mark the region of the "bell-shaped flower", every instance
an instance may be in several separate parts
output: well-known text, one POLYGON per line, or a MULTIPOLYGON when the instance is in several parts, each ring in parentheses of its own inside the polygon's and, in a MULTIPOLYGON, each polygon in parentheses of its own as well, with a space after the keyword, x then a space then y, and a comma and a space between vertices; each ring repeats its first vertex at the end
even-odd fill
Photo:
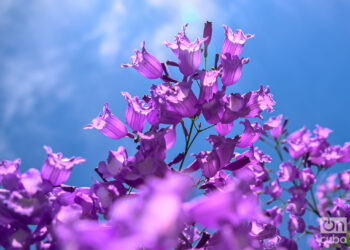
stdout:
POLYGON ((341 156, 337 161, 337 162, 341 162, 341 163, 350 161, 350 142, 346 142, 342 148, 341 149, 341 156))
POLYGON ((67 181, 72 171, 73 166, 85 162, 84 158, 79 157, 63 158, 63 153, 53 153, 51 148, 47 146, 43 146, 47 154, 47 158, 44 163, 42 167, 41 174, 42 179, 49 181, 54 186, 60 185, 67 181))
POLYGON ((249 59, 240 58, 237 56, 230 56, 232 55, 228 53, 221 55, 222 69, 222 77, 221 79, 224 86, 229 86, 234 84, 240 79, 243 65, 248 63, 249 59))
POLYGON ((100 131, 106 136, 113 139, 118 139, 122 138, 126 136, 128 132, 126 127, 117 117, 113 115, 108 107, 108 103, 107 102, 104 106, 103 113, 105 114, 100 114, 99 116, 92 120, 92 124, 90 124, 84 127, 84 129, 92 129, 94 128, 100 131))
POLYGON ((103 161, 99 162, 97 169, 100 174, 101 174, 103 178, 107 179, 113 177, 117 179, 123 179, 123 177, 127 174, 128 170, 126 166, 127 164, 127 159, 128 157, 126 149, 122 146, 120 146, 117 151, 109 151, 108 157, 106 162, 103 161))
POLYGON ((144 76, 150 79, 156 79, 161 77, 163 72, 163 69, 161 63, 152 55, 145 49, 145 44, 144 40, 141 44, 141 51, 137 50, 134 51, 136 55, 131 57, 132 59, 132 64, 122 64, 123 68, 127 67, 131 67, 135 69, 144 76))
POLYGON ((259 90, 257 91, 249 92, 242 96, 245 98, 246 95, 249 95, 249 100, 246 105, 249 109, 249 113, 243 117, 248 118, 255 117, 259 117, 261 118, 260 114, 265 110, 268 110, 268 112, 272 112, 274 111, 273 106, 276 104, 272 97, 274 96, 270 93, 270 90, 268 85, 266 89, 261 85, 259 90))
POLYGON ((238 29, 237 29, 235 33, 228 27, 228 26, 224 25, 223 26, 225 30, 225 38, 222 49, 221 54, 221 56, 227 54, 227 53, 231 55, 231 57, 237 56, 239 57, 247 40, 253 37, 254 37, 254 35, 248 34, 245 35, 242 30, 238 29))
POLYGON ((147 120, 147 116, 150 112, 152 110, 148 107, 145 107, 145 103, 143 100, 139 100, 137 96, 132 98, 128 92, 121 92, 121 93, 124 97, 128 103, 128 106, 126 110, 125 117, 127 125, 129 125, 133 130, 142 132, 144 128, 145 124, 147 120))
POLYGON ((183 117, 193 117, 197 113, 199 109, 197 106, 198 101, 191 88, 192 82, 179 82, 172 86, 172 85, 166 83, 155 86, 154 84, 151 89, 152 99, 152 110, 148 116, 148 121, 153 125, 161 123, 168 124, 176 124, 180 122, 183 117))
POLYGON ((279 181, 284 182, 291 182, 295 180, 298 176, 298 169, 289 161, 287 162, 282 162, 279 167, 280 169, 277 173, 279 181))
POLYGON ((311 132, 304 127, 303 128, 293 133, 287 138, 287 142, 289 146, 288 150, 290 155, 293 159, 297 159, 301 157, 302 155, 308 151, 308 144, 310 140, 311 134, 311 132))
POLYGON ((208 102, 212 99, 214 94, 218 92, 218 85, 217 78, 220 72, 216 70, 212 71, 201 71, 199 72, 200 86, 201 86, 198 101, 199 104, 203 104, 204 102, 208 102))
POLYGON ((217 123, 215 126, 217 133, 222 136, 225 136, 230 133, 233 127, 233 123, 226 123, 228 124, 221 123, 217 123))
POLYGON ((283 126, 282 122, 283 116, 282 114, 276 117, 272 117, 266 122, 265 122, 264 126, 265 130, 270 130, 270 132, 273 138, 278 139, 281 134, 282 134, 283 126))
POLYGON ((242 148, 249 147, 253 145, 259 138, 263 130, 261 126, 256 122, 255 121, 252 125, 247 119, 243 122, 240 123, 243 124, 245 128, 240 138, 240 142, 237 145, 237 147, 242 148))
POLYGON ((213 95, 213 98, 208 102, 203 103, 202 106, 202 112, 204 117, 207 122, 211 124, 215 124, 220 122, 223 114, 224 112, 225 99, 225 95, 224 91, 219 91, 213 95))
POLYGON ((231 123, 241 117, 245 117, 250 111, 249 107, 247 107, 247 104, 250 98, 251 94, 251 93, 247 95, 242 96, 238 93, 233 94, 232 92, 227 98, 225 104, 225 110, 222 116, 221 123, 228 124, 226 123, 231 123))
POLYGON ((163 42, 167 47, 171 49, 178 58, 179 68, 182 74, 186 77, 192 75, 197 72, 201 62, 201 44, 208 38, 201 39, 197 38, 194 42, 191 42, 186 35, 185 32, 187 25, 183 25, 182 32, 178 33, 175 37, 174 44, 167 41, 163 42))

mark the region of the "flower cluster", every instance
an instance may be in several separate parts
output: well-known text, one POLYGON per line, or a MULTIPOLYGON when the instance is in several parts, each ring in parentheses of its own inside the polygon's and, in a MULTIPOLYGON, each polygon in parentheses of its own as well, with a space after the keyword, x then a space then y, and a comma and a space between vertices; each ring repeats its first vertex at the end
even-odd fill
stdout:
POLYGON ((305 221, 305 214, 311 213, 318 217, 345 217, 350 220, 350 197, 347 193, 350 188, 350 170, 328 177, 326 184, 319 184, 315 193, 313 188, 320 173, 339 163, 350 161, 350 143, 345 143, 344 147, 331 145, 327 140, 330 130, 317 125, 313 136, 305 127, 289 135, 286 128, 287 120, 281 115, 263 121, 263 111, 272 112, 275 102, 268 86, 244 94, 232 92, 232 86, 240 80, 243 68, 250 60, 241 56, 245 43, 254 36, 238 30, 234 32, 224 24, 225 37, 220 54, 216 54, 212 68, 208 66, 208 47, 212 38, 212 22, 207 22, 204 27, 203 36, 192 42, 186 35, 187 24, 175 37, 174 42, 163 42, 173 52, 178 61, 161 62, 146 50, 145 42, 141 42, 141 50, 136 50, 131 64, 125 64, 121 67, 132 67, 145 77, 154 81, 148 93, 141 98, 122 91, 127 106, 124 119, 114 116, 106 103, 101 114, 84 129, 97 129, 107 137, 116 140, 126 137, 134 141, 137 152, 131 156, 123 146, 109 151, 106 160, 98 163, 95 170, 99 177, 91 187, 77 187, 64 185, 71 173, 73 166, 85 162, 81 157, 63 158, 62 153, 53 153, 51 148, 44 146, 48 156, 40 170, 30 169, 22 175, 19 170, 20 160, 0 162, 0 245, 9 249, 27 249, 34 245, 39 249, 257 249, 298 249, 297 240, 307 234, 311 234, 310 245, 315 249, 334 246, 347 248, 347 243, 336 244, 322 240, 319 225, 305 221), (273 147, 281 161, 278 171, 271 167, 272 158, 256 146, 258 139, 273 147), (210 150, 190 153, 191 146, 197 143, 200 134, 211 129, 213 133, 206 138, 210 150), (169 160, 167 155, 182 134, 185 142, 184 149, 169 160), (242 128, 243 133, 234 132, 234 124, 242 128), (287 219, 287 229, 283 231, 282 221, 287 219), (173 75, 182 75, 177 80, 173 75), (171 69, 178 72, 171 74, 171 69))

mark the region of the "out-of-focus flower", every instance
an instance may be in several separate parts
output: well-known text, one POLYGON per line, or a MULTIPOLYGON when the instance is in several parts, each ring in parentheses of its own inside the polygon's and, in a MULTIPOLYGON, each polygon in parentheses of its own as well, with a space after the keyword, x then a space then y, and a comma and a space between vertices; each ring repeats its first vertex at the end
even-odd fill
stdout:
POLYGON ((127 67, 131 67, 135 69, 144 76, 150 79, 156 79, 161 77, 162 75, 163 69, 161 63, 152 55, 145 49, 145 42, 144 40, 141 44, 141 51, 137 50, 134 51, 136 55, 131 57, 132 59, 132 64, 122 64, 123 68, 127 67))
POLYGON ((310 141, 310 137, 311 135, 310 131, 305 128, 307 127, 304 127, 299 130, 295 132, 288 137, 287 142, 289 146, 288 150, 290 155, 293 159, 297 159, 301 157, 302 155, 308 151, 308 142, 310 141))
POLYGON ((289 161, 287 162, 282 162, 279 167, 281 169, 277 172, 279 180, 283 182, 291 182, 295 180, 297 178, 298 174, 298 169, 289 161))
POLYGON ((108 107, 108 103, 105 103, 103 111, 103 115, 101 114, 92 121, 92 124, 90 124, 84 127, 84 129, 92 129, 94 128, 100 131, 106 136, 113 139, 118 139, 122 138, 126 136, 128 132, 126 127, 118 118, 113 115, 108 107))
POLYGON ((283 126, 282 122, 283 116, 282 114, 276 117, 272 117, 266 122, 265 122, 264 126, 265 130, 270 130, 270 132, 273 138, 278 139, 281 134, 282 134, 283 126))

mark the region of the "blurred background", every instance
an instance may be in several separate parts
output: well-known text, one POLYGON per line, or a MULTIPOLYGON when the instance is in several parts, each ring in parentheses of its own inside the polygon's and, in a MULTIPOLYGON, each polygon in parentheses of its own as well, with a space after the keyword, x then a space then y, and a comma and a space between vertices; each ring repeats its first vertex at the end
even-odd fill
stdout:
MULTIPOLYGON (((22 158, 22 171, 32 167, 40 168, 46 156, 42 145, 50 145, 55 152, 63 152, 66 157, 81 156, 88 160, 75 168, 68 183, 78 185, 90 185, 97 176, 92 171, 99 161, 106 159, 109 150, 115 150, 121 145, 127 147, 130 156, 136 152, 131 140, 125 139, 117 141, 107 138, 96 130, 81 129, 100 113, 104 104, 108 102, 113 113, 124 121, 126 102, 119 93, 126 90, 132 95, 144 95, 153 82, 143 77, 133 69, 121 69, 120 64, 129 62, 134 49, 139 47, 141 41, 145 40, 147 49, 160 60, 176 57, 161 43, 165 40, 172 41, 175 34, 180 31, 182 24, 190 23, 187 32, 191 40, 202 35, 203 23, 208 20, 213 22, 213 38, 209 50, 209 64, 213 63, 215 52, 220 52, 224 36, 222 24, 226 24, 234 30, 240 28, 246 33, 256 34, 255 38, 248 41, 242 55, 251 59, 250 63, 244 67, 241 80, 231 88, 232 92, 245 92, 258 89, 260 84, 269 85, 277 103, 274 115, 282 113, 291 120, 288 125, 290 132, 305 125, 313 130, 316 123, 334 130, 329 139, 332 144, 342 144, 350 139, 349 99, 350 83, 349 57, 350 53, 350 0, 269 0, 261 1, 247 0, 225 1, 196 0, 190 1, 181 0, 177 1, 149 0, 145 1, 127 0, 73 0, 48 1, 44 0, 27 1, 0 0, 0 160, 22 158)), ((350 163, 334 166, 331 171, 338 172, 350 167, 350 163)), ((178 144, 169 155, 174 156, 185 146, 178 144)), ((193 146, 192 152, 203 150, 201 142, 193 146)), ((235 135, 241 125, 236 124, 230 135, 235 135)))

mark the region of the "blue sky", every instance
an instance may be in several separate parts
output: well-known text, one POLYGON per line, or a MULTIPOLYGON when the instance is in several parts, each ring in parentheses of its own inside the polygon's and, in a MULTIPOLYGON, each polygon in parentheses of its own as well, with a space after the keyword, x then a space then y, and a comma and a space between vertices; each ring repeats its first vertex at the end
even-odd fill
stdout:
MULTIPOLYGON (((245 32, 255 34, 255 38, 248 41, 242 55, 251 59, 250 63, 244 68, 242 78, 231 90, 241 92, 258 89, 259 84, 269 85, 277 103, 275 115, 282 113, 290 119, 289 130, 295 130, 306 124, 312 130, 316 123, 334 130, 330 137, 331 143, 340 144, 350 140, 349 98, 350 82, 349 58, 350 54, 350 2, 346 0, 268 0, 264 1, 250 0, 226 1, 194 0, 167 1, 157 0, 137 1, 99 0, 24 1, 0 0, 0 160, 22 158, 22 170, 33 167, 40 168, 46 157, 42 145, 52 146, 55 152, 62 152, 67 156, 81 156, 87 159, 86 163, 76 167, 69 182, 78 185, 89 185, 92 181, 93 169, 99 161, 106 159, 108 151, 122 145, 128 148, 130 156, 135 152, 132 144, 128 139, 115 141, 105 137, 97 131, 82 130, 102 109, 103 104, 108 100, 112 112, 123 120, 126 103, 119 93, 126 90, 133 95, 143 95, 153 83, 131 69, 121 69, 120 64, 129 62, 134 49, 144 40, 149 51, 162 60, 168 57, 175 59, 170 50, 161 44, 165 40, 172 40, 175 33, 179 31, 183 23, 189 23, 188 34, 192 39, 202 34, 203 23, 207 20, 214 21, 214 35, 208 52, 220 51, 224 36, 222 24, 226 24, 233 29, 240 28, 245 32)), ((350 163, 334 166, 333 171, 337 172, 350 167, 350 163)), ((170 156, 183 149, 181 145, 174 149, 170 156)), ((202 150, 197 143, 192 152, 202 150)))

